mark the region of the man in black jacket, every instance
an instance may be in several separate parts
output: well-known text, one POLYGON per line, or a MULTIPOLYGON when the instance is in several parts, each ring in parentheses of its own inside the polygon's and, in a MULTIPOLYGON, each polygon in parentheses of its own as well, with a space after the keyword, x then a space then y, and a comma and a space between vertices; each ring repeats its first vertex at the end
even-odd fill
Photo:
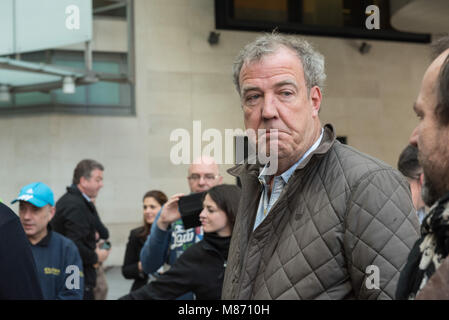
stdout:
POLYGON ((43 299, 43 296, 37 275, 35 262, 32 254, 30 245, 17 215, 4 204, 0 203, 0 255, 1 259, 0 268, 0 300, 10 299, 14 300, 31 299, 43 299))
POLYGON ((73 180, 73 184, 67 188, 67 192, 57 201, 55 216, 52 221, 52 225, 53 229, 74 241, 78 248, 82 259, 85 278, 85 283, 84 300, 94 300, 93 290, 96 284, 96 269, 102 262, 106 260, 109 254, 108 250, 97 248, 96 241, 97 231, 100 238, 105 239, 109 237, 108 231, 101 222, 92 199, 96 198, 100 189, 103 187, 103 174, 104 168, 101 164, 94 160, 87 159, 79 162, 74 171, 73 180))

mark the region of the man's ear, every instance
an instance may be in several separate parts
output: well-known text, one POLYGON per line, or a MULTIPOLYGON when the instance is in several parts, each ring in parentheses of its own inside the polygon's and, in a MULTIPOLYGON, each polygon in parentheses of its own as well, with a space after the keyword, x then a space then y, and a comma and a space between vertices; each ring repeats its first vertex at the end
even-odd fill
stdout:
POLYGON ((419 175, 419 179, 418 180, 421 187, 423 186, 424 182, 424 173, 422 173, 419 175))
POLYGON ((320 110, 321 103, 322 99, 322 95, 321 90, 318 86, 315 86, 310 89, 310 99, 313 109, 313 115, 316 116, 317 116, 320 110))
POLYGON ((50 217, 49 221, 51 221, 55 214, 56 209, 55 208, 54 206, 50 206, 50 210, 49 215, 50 213, 49 219, 50 217))

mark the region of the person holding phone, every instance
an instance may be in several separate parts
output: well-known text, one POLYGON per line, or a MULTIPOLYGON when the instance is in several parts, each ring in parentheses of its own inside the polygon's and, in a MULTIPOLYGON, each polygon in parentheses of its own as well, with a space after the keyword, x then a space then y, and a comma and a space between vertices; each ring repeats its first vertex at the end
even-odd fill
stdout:
POLYGON ((207 191, 203 200, 203 209, 199 216, 204 232, 204 239, 191 246, 181 255, 170 269, 158 278, 143 287, 120 298, 122 300, 165 300, 174 299, 188 292, 193 292, 198 300, 220 300, 230 241, 241 192, 240 188, 234 185, 223 184, 214 187, 207 191))
MULTIPOLYGON (((140 259, 143 271, 147 274, 152 274, 158 271, 165 271, 192 245, 200 241, 202 237, 202 232, 201 227, 193 228, 185 228, 178 208, 178 199, 184 195, 179 193, 172 196, 162 208, 159 212, 152 226, 150 234, 145 243, 140 253, 140 259)), ((189 167, 187 180, 188 180, 190 191, 194 193, 207 191, 213 186, 221 184, 223 177, 219 175, 219 170, 218 166, 213 158, 203 156, 195 160, 189 167)), ((194 298, 190 293, 189 293, 179 299, 185 299, 190 300, 194 298)))

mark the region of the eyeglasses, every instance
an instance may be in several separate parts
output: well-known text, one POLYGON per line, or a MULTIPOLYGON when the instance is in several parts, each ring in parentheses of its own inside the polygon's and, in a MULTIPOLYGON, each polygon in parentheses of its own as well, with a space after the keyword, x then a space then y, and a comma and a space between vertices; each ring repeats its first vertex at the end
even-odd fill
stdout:
POLYGON ((211 181, 215 180, 218 176, 219 175, 207 174, 203 176, 197 174, 193 174, 189 176, 188 179, 196 182, 197 181, 198 181, 203 177, 203 179, 210 182, 211 181))

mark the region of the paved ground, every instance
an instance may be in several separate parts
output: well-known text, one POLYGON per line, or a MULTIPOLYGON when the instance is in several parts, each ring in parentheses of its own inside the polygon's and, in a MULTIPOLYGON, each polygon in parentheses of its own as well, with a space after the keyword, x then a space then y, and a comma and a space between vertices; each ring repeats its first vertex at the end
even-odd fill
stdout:
POLYGON ((121 266, 117 266, 115 267, 108 267, 105 271, 106 277, 108 284, 108 289, 107 300, 116 300, 120 297, 128 293, 129 293, 133 280, 125 279, 121 273, 121 266))

